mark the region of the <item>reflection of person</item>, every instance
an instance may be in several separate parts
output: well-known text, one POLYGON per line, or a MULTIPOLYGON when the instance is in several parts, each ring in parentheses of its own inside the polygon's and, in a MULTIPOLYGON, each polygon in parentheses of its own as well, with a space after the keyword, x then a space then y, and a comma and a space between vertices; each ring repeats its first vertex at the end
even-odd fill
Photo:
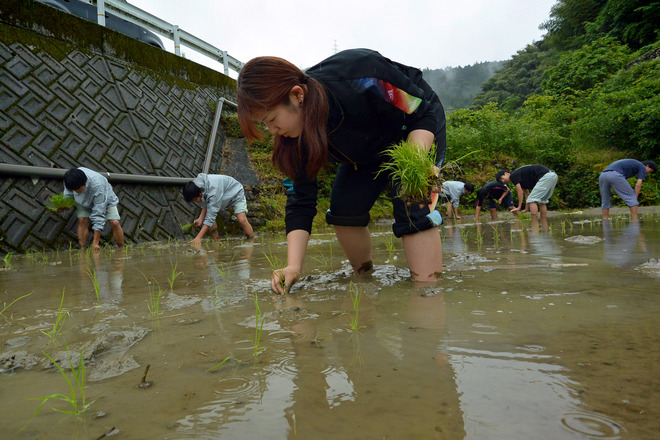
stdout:
POLYGON ((532 218, 537 218, 539 211, 542 219, 547 218, 547 205, 557 183, 558 178, 556 173, 541 165, 528 165, 518 168, 510 173, 504 170, 500 171, 496 174, 496 180, 503 183, 512 182, 516 187, 518 198, 518 205, 515 211, 520 212, 523 200, 523 191, 527 189, 531 191, 526 200, 532 218))
POLYGON ((609 218, 609 210, 611 206, 610 193, 612 188, 625 203, 629 207, 632 219, 637 218, 639 204, 638 199, 641 190, 642 182, 646 178, 647 174, 653 173, 657 170, 657 166, 655 162, 649 160, 642 162, 632 159, 624 159, 613 162, 599 175, 599 182, 602 205, 602 215, 603 219, 609 218), (634 191, 626 179, 637 176, 637 180, 634 191))
MULTIPOLYGON (((287 192, 286 223, 288 250, 287 266, 274 272, 271 278, 271 287, 277 292, 284 293, 299 279, 316 209, 318 187, 316 176, 329 158, 339 162, 326 221, 334 226, 337 238, 356 273, 366 273, 372 269, 371 238, 368 228, 370 209, 384 189, 389 188, 391 195, 397 194, 397 185, 386 172, 378 174, 387 148, 404 140, 419 144, 421 154, 431 149, 435 139, 437 148, 435 162, 442 164, 446 148, 444 110, 437 96, 423 78, 420 70, 396 63, 371 50, 356 49, 340 52, 304 72, 288 61, 274 57, 259 57, 248 62, 241 70, 238 80, 238 114, 240 124, 249 141, 260 138, 256 123, 264 123, 274 136, 273 163, 294 183, 287 192)), ((430 211, 428 206, 408 206, 396 196, 393 200, 395 222, 393 226, 394 234, 403 238, 403 246, 413 278, 420 281, 437 280, 442 269, 442 245, 437 227, 442 221, 439 211, 430 211)))
POLYGON ((64 176, 64 196, 72 196, 77 204, 77 211, 78 223, 77 232, 79 243, 83 249, 87 246, 89 234, 89 222, 91 218, 93 234, 92 245, 95 251, 100 250, 100 238, 106 222, 110 224, 114 238, 118 246, 122 247, 124 243, 124 233, 119 222, 120 218, 117 207, 119 200, 106 178, 99 173, 83 167, 69 169, 64 176))
POLYGON ((217 229, 216 218, 220 209, 232 207, 239 223, 245 235, 251 239, 254 235, 252 227, 247 219, 247 205, 243 187, 240 182, 230 176, 199 173, 194 180, 185 184, 183 188, 184 199, 189 202, 201 203, 202 210, 198 218, 194 220, 194 225, 201 228, 198 234, 190 243, 200 245, 202 239, 208 231, 212 231, 213 237, 217 239, 217 229))
POLYGON ((625 226, 620 236, 616 238, 614 236, 611 222, 607 219, 603 221, 603 242, 604 260, 614 266, 624 269, 631 268, 646 261, 648 257, 646 256, 647 250, 645 238, 641 232, 640 223, 637 221, 632 221, 625 226), (638 243, 643 254, 636 254, 635 251, 638 243))
POLYGON ((504 205, 509 211, 514 212, 514 205, 510 191, 507 185, 496 180, 493 180, 484 185, 482 188, 477 191, 477 201, 475 215, 475 220, 479 221, 479 215, 485 200, 488 200, 490 213, 493 220, 497 220, 497 205, 504 205))
POLYGON ((461 219, 458 211, 461 195, 470 194, 474 191, 474 185, 470 183, 465 183, 457 181, 445 181, 442 185, 440 195, 444 200, 446 204, 447 214, 448 218, 452 216, 452 204, 453 206, 453 214, 455 219, 461 219))

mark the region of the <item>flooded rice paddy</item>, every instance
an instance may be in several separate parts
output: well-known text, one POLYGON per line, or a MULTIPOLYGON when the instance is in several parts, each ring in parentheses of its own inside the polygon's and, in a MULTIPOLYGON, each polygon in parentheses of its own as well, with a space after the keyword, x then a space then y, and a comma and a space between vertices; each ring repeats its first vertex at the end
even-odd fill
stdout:
POLYGON ((252 243, 231 238, 195 249, 183 242, 139 245, 87 254, 75 251, 14 256, 0 273, 0 415, 2 439, 255 439, 653 439, 660 433, 660 288, 660 215, 647 213, 635 224, 623 215, 607 222, 579 215, 559 215, 546 224, 508 218, 498 222, 447 221, 442 227, 445 272, 440 283, 416 284, 410 280, 400 241, 392 238, 387 225, 372 227, 375 270, 371 275, 353 277, 331 230, 313 234, 305 265, 305 276, 287 297, 270 293, 271 265, 286 261, 285 237, 261 235, 252 243), (59 412, 81 410, 88 408, 80 417, 59 412))

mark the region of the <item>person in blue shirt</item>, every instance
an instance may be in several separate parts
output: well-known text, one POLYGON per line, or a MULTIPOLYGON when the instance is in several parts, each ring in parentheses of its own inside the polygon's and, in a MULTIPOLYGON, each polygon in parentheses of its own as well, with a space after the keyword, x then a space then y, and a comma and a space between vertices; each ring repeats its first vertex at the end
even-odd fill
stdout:
POLYGON ((69 169, 64 176, 64 196, 72 196, 76 202, 78 222, 77 233, 80 246, 86 249, 89 236, 89 220, 91 219, 93 234, 92 245, 94 251, 100 251, 100 238, 106 222, 110 224, 113 236, 118 246, 122 247, 124 243, 124 233, 119 221, 120 217, 118 211, 119 200, 106 178, 97 172, 83 167, 69 169))
POLYGON ((242 184, 232 177, 224 175, 219 175, 199 173, 194 180, 185 184, 182 191, 185 201, 201 204, 202 210, 198 218, 193 221, 194 225, 201 228, 196 237, 190 243, 200 245, 202 239, 207 232, 211 231, 214 239, 218 239, 216 217, 221 209, 233 208, 239 224, 242 228, 245 235, 250 239, 254 238, 253 229, 247 218, 247 204, 242 184))
POLYGON ((462 218, 459 214, 458 207, 459 207, 460 199, 463 195, 470 194, 474 191, 474 185, 470 183, 465 183, 458 181, 445 181, 442 185, 440 195, 445 203, 447 211, 447 217, 452 217, 452 212, 455 219, 459 220, 462 218))
POLYGON ((611 205, 610 196, 612 188, 630 209, 631 219, 636 219, 638 215, 638 197, 640 193, 642 184, 648 174, 655 172, 657 170, 657 166, 655 162, 648 160, 641 162, 634 159, 621 159, 610 164, 599 176, 599 184, 601 197, 602 219, 608 219, 611 205), (636 176, 637 178, 634 190, 627 181, 627 179, 636 176))

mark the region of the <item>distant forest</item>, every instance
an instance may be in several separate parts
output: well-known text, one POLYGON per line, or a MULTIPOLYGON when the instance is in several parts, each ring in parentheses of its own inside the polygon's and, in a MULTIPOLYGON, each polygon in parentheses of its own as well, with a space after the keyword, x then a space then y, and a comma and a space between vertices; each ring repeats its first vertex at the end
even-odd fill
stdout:
POLYGON ((475 96, 482 91, 481 85, 492 77, 496 71, 504 67, 505 61, 489 61, 463 67, 449 67, 442 69, 423 69, 423 74, 424 78, 439 96, 447 113, 457 109, 469 108, 471 105, 475 96))

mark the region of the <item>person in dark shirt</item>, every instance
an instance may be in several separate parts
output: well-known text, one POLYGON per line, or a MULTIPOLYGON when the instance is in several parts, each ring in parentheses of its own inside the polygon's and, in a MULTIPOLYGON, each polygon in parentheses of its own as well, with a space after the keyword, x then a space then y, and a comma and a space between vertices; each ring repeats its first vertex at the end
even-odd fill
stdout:
POLYGON ((518 197, 518 207, 511 211, 520 212, 522 206, 524 190, 531 190, 526 200, 532 219, 538 219, 539 211, 541 219, 547 219, 547 205, 557 183, 558 178, 556 173, 541 165, 527 165, 517 168, 512 173, 505 170, 499 171, 496 175, 496 180, 502 183, 506 184, 510 182, 514 184, 516 188, 518 197))
POLYGON ((493 220, 497 220, 497 205, 505 206, 510 212, 513 212, 515 208, 510 191, 507 185, 496 180, 492 180, 486 184, 476 192, 477 198, 475 216, 475 220, 478 221, 482 207, 485 201, 488 200, 490 213, 493 220))
POLYGON ((393 227, 394 234, 403 239, 403 247, 413 279, 417 281, 432 281, 439 278, 442 268, 442 245, 437 227, 443 220, 433 205, 406 205, 398 196, 398 184, 386 173, 378 173, 387 157, 385 151, 393 145, 405 140, 419 144, 419 154, 429 154, 434 143, 436 155, 433 162, 440 166, 444 159, 446 142, 444 110, 436 94, 424 80, 420 70, 391 61, 377 52, 369 49, 355 49, 340 52, 304 71, 284 59, 273 57, 258 57, 246 63, 239 74, 237 98, 239 123, 249 141, 261 138, 256 124, 263 123, 274 136, 272 162, 287 178, 286 228, 288 249, 288 259, 286 268, 275 270, 271 277, 271 289, 284 294, 300 277, 316 207, 318 189, 317 174, 329 159, 339 162, 326 221, 334 226, 337 238, 356 273, 367 273, 373 268, 369 227, 369 211, 383 190, 387 189, 392 197, 395 221, 393 227))
POLYGON ((657 166, 655 162, 649 160, 642 162, 632 159, 623 159, 614 162, 607 167, 599 176, 599 183, 602 206, 602 219, 608 219, 611 205, 610 196, 611 189, 613 189, 630 209, 631 218, 636 219, 638 215, 638 197, 641 191, 642 183, 648 174, 657 171, 657 166), (627 179, 636 176, 637 178, 636 184, 633 190, 627 179))

